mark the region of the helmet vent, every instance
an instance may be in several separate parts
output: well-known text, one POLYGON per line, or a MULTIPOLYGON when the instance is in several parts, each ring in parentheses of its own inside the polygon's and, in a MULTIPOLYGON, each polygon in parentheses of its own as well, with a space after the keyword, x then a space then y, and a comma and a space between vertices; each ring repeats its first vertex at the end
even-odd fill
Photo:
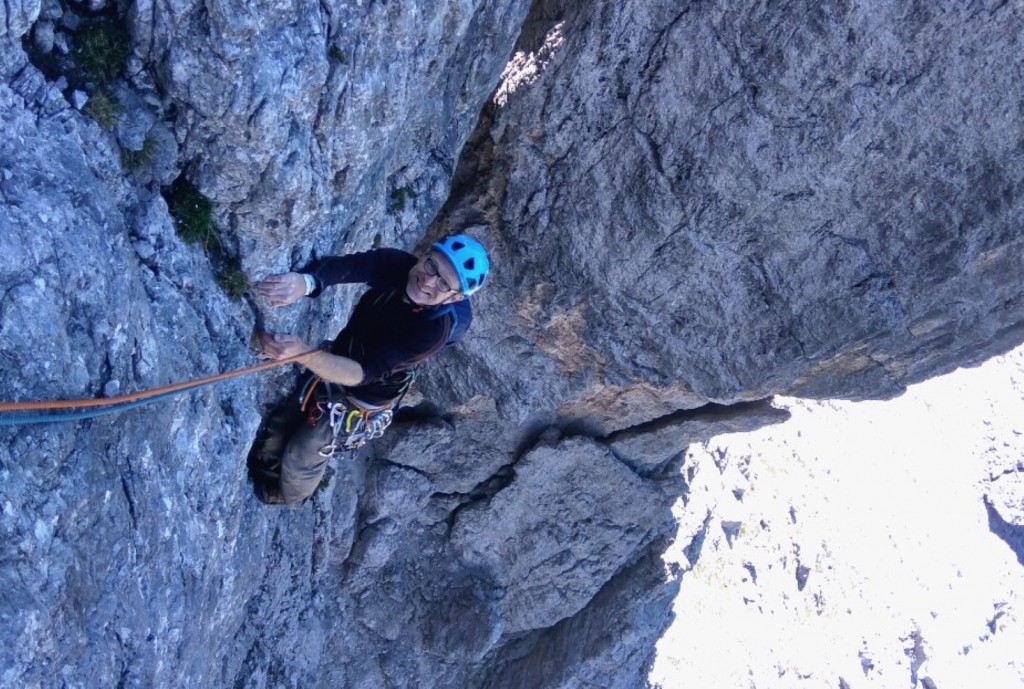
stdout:
POLYGON ((462 294, 466 296, 472 295, 483 283, 490 269, 490 262, 485 248, 479 241, 464 235, 454 235, 433 244, 431 248, 445 256, 458 276, 462 294))

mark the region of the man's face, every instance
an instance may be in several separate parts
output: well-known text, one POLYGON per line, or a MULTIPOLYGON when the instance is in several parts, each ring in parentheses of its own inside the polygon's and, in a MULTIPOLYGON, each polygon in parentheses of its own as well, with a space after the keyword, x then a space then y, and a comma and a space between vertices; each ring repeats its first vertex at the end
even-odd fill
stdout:
POLYGON ((415 264, 408 274, 406 294, 413 303, 422 306, 430 306, 454 302, 463 299, 464 295, 458 291, 460 284, 456 271, 446 257, 436 251, 432 251, 415 264))

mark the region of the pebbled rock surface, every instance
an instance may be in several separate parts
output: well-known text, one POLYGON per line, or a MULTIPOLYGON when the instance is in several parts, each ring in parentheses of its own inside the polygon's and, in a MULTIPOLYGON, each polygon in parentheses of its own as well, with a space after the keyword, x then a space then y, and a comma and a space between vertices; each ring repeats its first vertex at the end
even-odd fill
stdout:
MULTIPOLYGON (((138 0, 106 9, 129 29, 131 49, 114 93, 121 111, 109 132, 93 121, 76 89, 30 64, 25 49, 64 53, 101 6, 6 1, 0 31, 0 399, 109 396, 244 366, 255 325, 295 331, 313 341, 333 335, 359 291, 350 289, 282 311, 224 294, 203 248, 180 240, 160 189, 182 172, 213 202, 219 242, 254 279, 305 261, 314 252, 362 250, 378 243, 408 247, 449 229, 475 226, 494 252, 496 271, 475 302, 477 317, 470 339, 426 368, 395 431, 354 461, 337 464, 312 503, 297 511, 267 510, 251 496, 244 461, 262 413, 288 390, 293 372, 262 373, 122 414, 72 424, 1 426, 0 684, 14 686, 642 687, 681 582, 699 565, 714 515, 697 504, 673 521, 669 508, 693 490, 684 450, 717 432, 749 430, 786 419, 765 400, 778 394, 883 399, 926 377, 1003 352, 1024 340, 1021 275, 1020 7, 1012 3, 771 4, 506 2, 281 4, 138 0), (659 557, 673 537, 686 562, 667 568, 659 557), (125 164, 149 142, 153 159, 140 174, 125 164)), ((1019 487, 1008 473, 993 473, 987 499, 994 530, 1019 535, 1019 487)))

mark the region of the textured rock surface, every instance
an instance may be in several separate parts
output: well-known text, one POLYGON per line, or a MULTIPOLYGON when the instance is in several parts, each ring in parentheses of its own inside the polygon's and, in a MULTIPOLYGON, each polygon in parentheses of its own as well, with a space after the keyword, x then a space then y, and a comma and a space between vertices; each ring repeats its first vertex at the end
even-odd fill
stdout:
POLYGON ((661 534, 669 532, 672 521, 658 493, 635 476, 608 451, 592 441, 571 440, 552 448, 538 448, 517 465, 513 482, 482 507, 471 507, 459 513, 451 533, 452 544, 469 566, 487 569, 506 592, 501 602, 506 634, 547 628, 582 609, 602 585, 661 534), (631 515, 631 523, 622 523, 623 514, 631 515))
POLYGON ((712 436, 754 430, 762 426, 785 421, 789 418, 788 412, 775 408, 765 401, 721 407, 710 405, 699 410, 683 412, 612 435, 609 444, 611 450, 626 463, 643 473, 649 473, 663 468, 692 444, 705 442, 712 436))
POLYGON ((367 246, 376 234, 389 243, 413 239, 447 196, 447 184, 461 148, 504 65, 527 9, 526 0, 464 0, 442 3, 278 3, 198 2, 191 0, 139 0, 130 12, 136 52, 154 68, 167 99, 175 106, 175 126, 196 185, 226 212, 224 218, 254 271, 286 266, 293 246, 307 256, 311 248, 367 246))
MULTIPOLYGON (((158 189, 182 169, 214 203, 222 245, 255 277, 301 262, 313 251, 365 249, 377 242, 405 246, 451 227, 477 224, 494 252, 497 271, 479 298, 472 337, 423 371, 420 401, 390 436, 357 461, 337 467, 311 505, 292 513, 263 509, 248 492, 244 459, 262 412, 292 381, 288 371, 244 379, 137 411, 75 424, 0 428, 3 550, 0 560, 0 684, 15 686, 641 687, 678 587, 719 525, 694 502, 675 541, 687 561, 667 572, 658 558, 675 529, 667 511, 694 479, 679 472, 686 443, 783 419, 762 400, 781 392, 820 396, 887 397, 908 383, 1005 350, 1022 340, 1020 10, 1015 4, 756 4, 738 11, 731 4, 502 2, 281 4, 139 0, 124 7, 133 49, 114 95, 122 110, 109 134, 67 103, 72 89, 29 64, 21 43, 41 21, 55 26, 53 53, 62 53, 92 9, 6 1, 0 40, 0 305, 0 399, 111 395, 249 364, 248 338, 257 321, 317 339, 333 334, 358 291, 351 289, 279 312, 225 297, 201 248, 181 242, 158 189), (123 163, 155 140, 154 159, 141 175, 123 163)), ((1014 480, 992 473, 991 528, 1020 534, 1014 480)), ((721 532, 741 537, 737 520, 725 518, 721 532)))
MULTIPOLYGON (((236 385, 152 406, 143 412, 72 425, 4 429, 0 455, 3 479, 4 591, 4 643, 1 683, 7 686, 53 686, 55 676, 74 684, 114 685, 123 677, 133 686, 207 683, 214 662, 202 634, 230 635, 244 614, 231 590, 255 586, 251 546, 237 536, 250 530, 255 508, 237 509, 246 487, 235 480, 208 480, 211 471, 238 478, 244 475, 243 440, 258 424, 252 389, 236 385)), ((202 252, 185 247, 175 234, 160 196, 141 198, 123 178, 117 150, 96 124, 73 112, 29 65, 9 84, 0 84, 0 110, 6 133, 0 142, 0 231, 3 295, 0 308, 5 398, 93 397, 119 393, 122 383, 141 389, 241 365, 251 317, 219 292, 202 252)))
POLYGON ((18 39, 30 30, 33 23, 39 15, 40 9, 40 2, 31 0, 5 0, 0 6, 0 26, 4 31, 0 34, 0 38, 18 39))
MULTIPOLYGON (((500 287, 485 298, 510 316, 475 340, 479 358, 496 346, 517 362, 503 406, 511 411, 529 410, 553 399, 563 403, 643 383, 669 389, 677 404, 687 396, 727 402, 783 391, 805 395, 858 398, 898 394, 906 383, 1006 350, 1022 339, 1020 284, 1004 277, 1022 272, 1019 62, 1021 9, 1011 2, 966 7, 959 3, 756 3, 739 8, 730 3, 547 3, 536 7, 518 50, 533 56, 540 74, 508 73, 490 124, 474 138, 481 168, 467 172, 465 202, 480 204, 494 226, 492 241, 501 254, 500 287)), ((584 410, 612 430, 622 419, 600 420, 600 410, 584 410)))

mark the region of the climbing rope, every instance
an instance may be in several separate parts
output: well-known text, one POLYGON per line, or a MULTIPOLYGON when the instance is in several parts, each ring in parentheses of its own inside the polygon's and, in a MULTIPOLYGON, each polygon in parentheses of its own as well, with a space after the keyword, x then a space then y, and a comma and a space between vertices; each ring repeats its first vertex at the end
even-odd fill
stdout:
POLYGON ((314 349, 288 358, 264 363, 210 376, 119 396, 91 399, 18 402, 0 402, 0 426, 22 425, 80 420, 125 411, 188 391, 252 373, 295 362, 318 350, 314 349), (52 413, 27 414, 23 412, 44 410, 52 413), (58 413, 52 411, 76 408, 77 411, 58 413))

